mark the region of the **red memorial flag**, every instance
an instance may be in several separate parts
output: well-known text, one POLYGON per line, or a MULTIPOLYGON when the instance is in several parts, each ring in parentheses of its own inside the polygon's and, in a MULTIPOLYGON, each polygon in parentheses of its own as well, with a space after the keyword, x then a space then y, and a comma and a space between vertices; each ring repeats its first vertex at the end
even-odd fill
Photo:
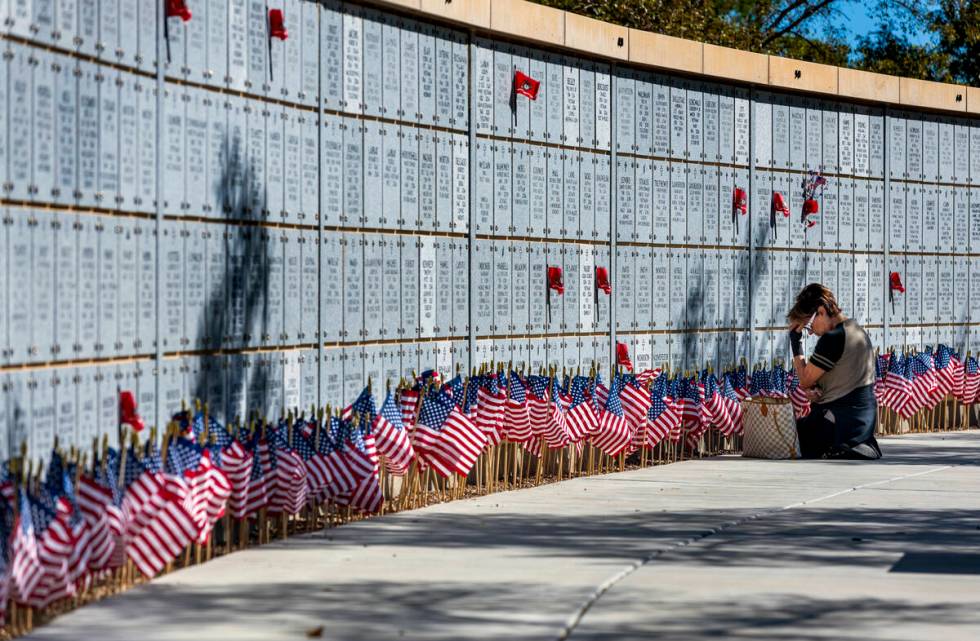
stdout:
POLYGON ((536 100, 540 84, 540 82, 518 70, 515 73, 515 90, 517 94, 523 95, 532 100, 536 100))

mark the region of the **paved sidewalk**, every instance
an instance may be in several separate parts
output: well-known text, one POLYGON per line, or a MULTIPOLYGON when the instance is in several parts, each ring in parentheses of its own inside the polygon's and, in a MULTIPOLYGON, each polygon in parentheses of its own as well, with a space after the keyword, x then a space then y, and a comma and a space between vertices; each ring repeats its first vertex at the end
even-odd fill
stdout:
POLYGON ((512 639, 573 640, 742 638, 775 640, 980 639, 980 432, 883 438, 884 460, 872 463, 840 461, 766 461, 719 457, 499 494, 376 519, 231 555, 163 578, 143 587, 66 615, 28 638, 67 641, 189 641, 305 639, 307 632, 323 625, 322 638, 339 641, 512 639))

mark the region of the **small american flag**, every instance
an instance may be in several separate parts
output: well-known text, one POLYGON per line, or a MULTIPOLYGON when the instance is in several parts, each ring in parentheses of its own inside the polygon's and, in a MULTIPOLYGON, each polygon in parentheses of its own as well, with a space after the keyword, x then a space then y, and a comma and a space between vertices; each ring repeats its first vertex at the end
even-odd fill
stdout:
POLYGON ((794 369, 788 375, 788 381, 787 386, 789 390, 789 397, 793 406, 795 418, 799 419, 808 415, 811 410, 810 402, 806 395, 805 391, 800 387, 798 377, 794 369))
POLYGON ((899 413, 908 401, 910 390, 910 381, 904 376, 906 363, 906 359, 893 353, 890 358, 888 371, 884 377, 885 389, 882 400, 884 406, 899 413))
POLYGON ((666 384, 655 385, 650 397, 652 401, 647 416, 647 425, 645 445, 652 448, 661 442, 675 430, 680 430, 681 415, 674 407, 672 402, 665 398, 666 384))
POLYGON ((415 456, 412 444, 402 422, 401 416, 395 404, 393 395, 389 392, 374 422, 373 427, 377 450, 384 458, 386 469, 393 474, 405 474, 415 456))
POLYGON ((120 458, 118 452, 111 447, 107 449, 104 460, 101 465, 96 464, 96 479, 100 485, 111 490, 113 498, 113 505, 119 506, 122 502, 123 498, 122 492, 118 485, 120 458))
POLYGON ((19 494, 19 514, 14 526, 15 534, 11 544, 11 552, 10 577, 11 583, 21 600, 27 600, 34 592, 43 577, 44 570, 40 562, 37 538, 31 504, 25 491, 21 490, 19 494))
POLYGON ((465 387, 465 399, 463 402, 462 409, 463 413, 469 416, 474 414, 476 408, 477 408, 481 377, 477 376, 470 378, 467 385, 465 387))
POLYGON ((266 472, 268 466, 269 452, 268 443, 263 439, 255 439, 250 448, 252 462, 244 504, 241 513, 235 513, 236 518, 243 518, 257 513, 268 504, 270 494, 272 489, 270 479, 266 472))
POLYGON ((740 365, 734 373, 733 386, 734 390, 740 401, 743 400, 751 395, 747 378, 747 370, 745 365, 740 365))
POLYGON ((713 425, 724 434, 731 434, 734 430, 735 417, 731 415, 730 407, 726 399, 721 393, 717 377, 712 373, 707 376, 705 384, 705 403, 709 408, 709 412, 713 419, 713 425))
POLYGON ((952 352, 950 366, 953 370, 950 376, 953 380, 951 395, 955 398, 959 399, 963 393, 963 386, 965 378, 965 363, 957 352, 952 352))
POLYGON ((465 385, 461 376, 457 374, 454 378, 444 384, 443 389, 449 393, 456 403, 458 407, 463 407, 464 400, 464 389, 465 385))
POLYGON ((366 418, 369 423, 374 420, 376 413, 376 406, 370 387, 365 387, 356 400, 342 411, 342 420, 349 420, 355 415, 366 418))
POLYGON ((902 404, 898 409, 898 413, 904 418, 909 418, 917 412, 916 404, 912 396, 913 377, 914 377, 912 364, 913 358, 907 356, 902 359, 902 366, 901 373, 902 383, 901 383, 904 394, 902 404))
POLYGON ((726 432, 722 429, 724 436, 730 436, 733 434, 742 434, 744 429, 744 421, 743 412, 740 400, 734 388, 731 375, 726 374, 719 394, 729 414, 732 418, 731 432, 726 432))
POLYGON ((590 384, 589 378, 582 376, 578 376, 571 382, 571 403, 565 414, 565 425, 571 442, 580 442, 597 431, 599 424, 599 419, 592 405, 588 400, 586 394, 590 384))
POLYGON ((551 380, 548 376, 534 375, 528 376, 528 390, 530 393, 530 398, 540 400, 548 400, 548 390, 551 380))
POLYGON ((973 404, 980 400, 978 397, 978 391, 980 391, 980 370, 977 359, 971 355, 967 357, 965 364, 960 402, 966 405, 973 404))
POLYGON ((768 396, 768 391, 769 378, 765 371, 761 368, 757 368, 752 373, 749 385, 749 396, 753 397, 762 396, 768 396))
POLYGON ((414 426, 416 409, 420 394, 420 391, 415 389, 403 389, 399 395, 399 405, 402 417, 402 423, 408 430, 414 426))
POLYGON ((951 393, 954 387, 955 375, 955 368, 952 367, 953 357, 952 351, 946 344, 940 344, 937 348, 934 358, 934 364, 937 376, 937 391, 941 396, 945 396, 951 393))
POLYGON ((463 476, 467 476, 486 444, 486 437, 479 428, 456 408, 452 398, 443 392, 434 392, 427 396, 423 404, 417 429, 416 451, 425 457, 437 473, 446 476, 455 473, 463 476))
POLYGON ((197 528, 196 542, 203 544, 207 542, 215 522, 224 514, 226 505, 232 490, 228 476, 212 462, 210 452, 206 450, 200 458, 198 467, 185 473, 188 486, 188 497, 185 505, 197 528))
POLYGON ((383 503, 383 492, 380 486, 379 473, 379 459, 373 434, 368 430, 362 431, 354 427, 351 431, 349 439, 352 449, 364 455, 372 464, 371 473, 364 476, 351 493, 350 500, 350 505, 364 513, 370 514, 379 511, 383 503))
POLYGON ((635 430, 644 425, 651 403, 650 393, 646 387, 639 384, 636 378, 624 376, 620 388, 620 398, 625 416, 632 429, 635 430))
POLYGON ((293 448, 295 453, 302 459, 307 471, 307 481, 311 492, 315 493, 322 489, 329 481, 329 475, 326 469, 325 465, 307 436, 301 432, 294 432, 293 437, 293 448))
POLYGON ((917 411, 927 408, 933 408, 939 401, 941 396, 938 392, 938 381, 931 353, 926 350, 915 354, 912 358, 911 366, 912 378, 910 389, 910 401, 917 411))
POLYGON ((533 437, 524 383, 516 372, 511 371, 508 376, 508 399, 506 404, 502 435, 506 439, 512 442, 522 443, 527 441, 533 437))
POLYGON ((131 541, 126 550, 128 556, 145 576, 154 577, 190 543, 195 539, 199 531, 192 517, 184 507, 188 497, 189 489, 185 481, 175 476, 169 476, 165 481, 165 485, 148 509, 153 511, 145 525, 131 541))
POLYGON ((186 471, 194 469, 198 466, 202 452, 202 448, 191 440, 181 437, 175 437, 171 442, 166 461, 166 473, 179 476, 183 475, 186 471))
POLYGON ((501 440, 501 430, 503 426, 507 401, 506 395, 500 390, 497 378, 493 376, 484 377, 478 391, 478 398, 474 422, 487 438, 490 445, 494 446, 499 444, 501 440))
POLYGON ((231 489, 228 502, 228 508, 232 517, 237 519, 244 518, 244 506, 247 498, 249 480, 252 470, 252 457, 241 443, 235 440, 223 449, 221 459, 223 470, 227 474, 231 489))
POLYGON ((609 391, 604 410, 601 416, 598 431, 592 438, 592 444, 606 454, 611 456, 615 456, 622 452, 631 444, 633 435, 625 417, 620 398, 619 387, 619 382, 615 378, 612 383, 612 387, 609 391))
POLYGON ((162 471, 163 465, 160 451, 155 441, 151 440, 146 443, 144 454, 141 460, 141 464, 145 471, 156 473, 162 471))
POLYGON ((769 376, 769 382, 770 394, 772 397, 783 398, 787 397, 786 384, 786 372, 782 365, 777 363, 772 369, 769 376))
POLYGON ((331 423, 331 438, 334 450, 331 456, 327 460, 337 497, 352 492, 364 478, 375 473, 377 463, 375 458, 367 451, 361 434, 352 424, 341 420, 331 423))
POLYGON ((553 380, 546 376, 530 376, 529 381, 529 391, 528 404, 532 430, 536 441, 542 437, 550 448, 559 448, 569 444, 564 407, 560 400, 560 393, 557 380, 553 380), (553 391, 549 393, 549 386, 553 387, 553 391))
POLYGON ((879 354, 875 360, 875 373, 874 392, 875 398, 878 404, 883 404, 884 397, 886 388, 885 383, 885 376, 889 366, 889 354, 879 354))
POLYGON ((651 369, 647 368, 636 376, 637 383, 644 388, 648 388, 652 382, 660 376, 662 372, 661 368, 651 369))
POLYGON ((701 410, 700 393, 694 377, 689 378, 681 377, 679 384, 679 389, 680 397, 677 399, 681 406, 682 416, 685 428, 689 431, 697 428, 701 421, 701 410))

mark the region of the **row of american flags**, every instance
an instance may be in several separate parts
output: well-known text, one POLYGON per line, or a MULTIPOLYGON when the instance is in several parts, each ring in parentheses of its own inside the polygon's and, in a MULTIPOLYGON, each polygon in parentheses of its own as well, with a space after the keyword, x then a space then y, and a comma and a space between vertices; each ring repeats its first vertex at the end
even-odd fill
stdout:
MULTIPOLYGON (((777 362, 767 367, 676 373, 655 369, 634 373, 618 371, 607 384, 600 375, 547 375, 500 369, 444 381, 432 370, 378 399, 369 385, 352 404, 335 414, 289 415, 272 424, 222 425, 202 409, 177 412, 163 438, 138 442, 134 432, 123 447, 103 447, 89 456, 54 449, 42 470, 25 469, 24 458, 4 463, 0 480, 0 605, 41 610, 77 597, 124 568, 133 568, 147 578, 189 561, 189 550, 210 549, 216 535, 228 545, 234 520, 243 545, 270 519, 283 522, 323 510, 364 515, 377 513, 396 502, 391 477, 453 479, 465 487, 505 448, 538 462, 555 451, 581 461, 585 453, 615 458, 669 446, 691 452, 703 450, 709 433, 736 443, 743 429, 741 400, 758 396, 790 399, 797 418, 811 410, 794 372, 777 362)), ((881 405, 906 419, 951 397, 965 406, 980 402, 980 371, 975 357, 962 358, 944 344, 933 350, 878 355, 874 391, 881 405)))
POLYGON ((980 403, 980 366, 975 356, 967 354, 965 358, 946 345, 939 344, 935 350, 915 350, 903 353, 891 352, 877 355, 875 394, 880 407, 891 411, 907 420, 923 412, 933 410, 947 398, 952 398, 964 407, 980 403))

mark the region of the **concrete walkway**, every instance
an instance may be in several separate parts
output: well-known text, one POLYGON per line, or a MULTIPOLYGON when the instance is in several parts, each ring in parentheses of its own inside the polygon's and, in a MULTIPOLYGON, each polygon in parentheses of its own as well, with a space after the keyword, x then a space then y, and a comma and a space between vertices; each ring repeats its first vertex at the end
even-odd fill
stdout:
POLYGON ((135 641, 303 639, 321 625, 324 640, 465 639, 688 639, 980 639, 980 432, 884 438, 885 460, 873 463, 839 461, 773 462, 721 457, 584 479, 453 503, 368 521, 228 556, 166 577, 121 596, 78 610, 37 631, 30 639, 135 641))

